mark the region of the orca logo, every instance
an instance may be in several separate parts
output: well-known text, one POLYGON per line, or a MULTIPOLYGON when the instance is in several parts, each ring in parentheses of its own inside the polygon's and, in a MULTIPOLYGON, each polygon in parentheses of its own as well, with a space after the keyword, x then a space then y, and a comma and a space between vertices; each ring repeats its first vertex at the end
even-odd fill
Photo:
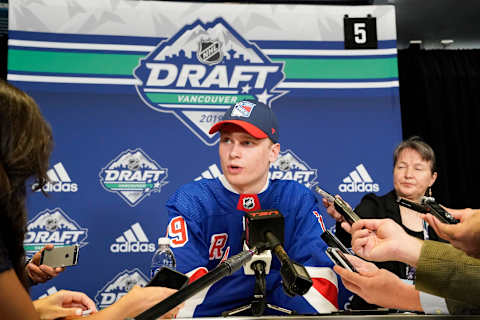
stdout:
POLYGON ((212 125, 222 119, 223 114, 231 105, 243 100, 256 99, 268 105, 287 92, 275 89, 285 78, 283 62, 273 62, 253 43, 245 39, 239 34, 222 18, 218 18, 206 24, 199 20, 185 26, 170 38, 162 41, 158 45, 148 56, 141 60, 133 73, 134 77, 139 80, 136 89, 143 102, 148 106, 159 112, 172 113, 209 147, 215 145, 219 139, 217 132, 211 136, 208 132, 212 125))
POLYGON ((144 286, 148 283, 148 279, 137 267, 132 270, 125 270, 116 275, 116 276, 101 289, 97 293, 94 299, 99 309, 103 309, 111 305, 117 301, 123 296, 135 285, 144 286))
POLYGON ((31 220, 27 224, 27 232, 24 241, 24 246, 27 257, 30 257, 47 244, 51 243, 57 247, 77 244, 81 247, 85 246, 88 243, 83 241, 87 238, 88 229, 80 227, 77 222, 72 219, 60 208, 56 208, 52 210, 47 209, 39 213, 31 220))
POLYGON ((157 162, 152 160, 142 149, 138 148, 133 150, 128 149, 120 154, 99 172, 100 182, 104 189, 110 192, 116 193, 126 202, 131 206, 134 207, 153 192, 160 192, 162 187, 168 183, 166 179, 168 176, 168 169, 161 167, 157 162))
POLYGON ((291 150, 288 149, 284 151, 281 151, 278 158, 275 162, 270 165, 270 179, 274 180, 277 179, 290 180, 294 180, 304 185, 308 188, 310 188, 318 183, 316 180, 317 176, 317 169, 313 169, 302 160, 291 150))

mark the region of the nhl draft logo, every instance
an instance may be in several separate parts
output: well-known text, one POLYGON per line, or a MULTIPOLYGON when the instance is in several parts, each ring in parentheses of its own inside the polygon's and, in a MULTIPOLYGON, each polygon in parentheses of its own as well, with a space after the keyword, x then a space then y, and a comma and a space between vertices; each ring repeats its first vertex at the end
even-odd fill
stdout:
POLYGON ((242 203, 244 208, 248 210, 250 210, 254 208, 255 206, 255 199, 252 197, 246 197, 244 198, 243 199, 243 203, 242 203))
POLYGON ((51 243, 57 247, 77 244, 81 247, 85 246, 88 243, 83 241, 87 238, 88 229, 80 227, 78 223, 72 219, 60 208, 56 208, 52 210, 47 209, 39 213, 31 220, 27 224, 27 232, 24 241, 24 247, 27 257, 30 257, 47 244, 51 243))
POLYGON ((94 299, 99 309, 103 309, 111 305, 117 301, 129 291, 135 285, 144 286, 148 283, 148 279, 137 267, 132 270, 125 270, 116 275, 116 276, 101 289, 97 293, 94 299))
POLYGON ((207 40, 209 41, 200 40, 199 46, 199 50, 197 53, 197 57, 200 62, 205 64, 212 65, 219 63, 223 59, 223 54, 220 49, 222 44, 218 41, 207 40))
POLYGON ((140 61, 133 74, 138 81, 136 89, 143 102, 148 106, 159 112, 172 113, 192 132, 208 146, 214 146, 220 138, 217 133, 211 135, 207 132, 213 124, 221 120, 224 113, 230 106, 242 100, 255 99, 268 105, 287 92, 276 89, 285 78, 283 62, 273 62, 253 43, 245 39, 239 34, 222 18, 218 18, 206 24, 199 20, 185 26, 170 38, 162 41, 158 45, 150 54, 140 61))
POLYGON ((277 179, 290 180, 294 180, 304 185, 308 188, 312 187, 318 183, 316 180, 317 176, 317 169, 313 169, 303 161, 291 150, 288 149, 284 151, 281 151, 278 158, 275 162, 271 164, 270 169, 270 179, 274 180, 277 179))
POLYGON ((110 192, 117 193, 125 202, 134 207, 153 192, 161 192, 161 187, 169 183, 165 180, 168 176, 168 169, 161 167, 157 162, 152 160, 142 149, 138 148, 134 150, 128 149, 120 154, 99 172, 100 182, 104 189, 110 192))

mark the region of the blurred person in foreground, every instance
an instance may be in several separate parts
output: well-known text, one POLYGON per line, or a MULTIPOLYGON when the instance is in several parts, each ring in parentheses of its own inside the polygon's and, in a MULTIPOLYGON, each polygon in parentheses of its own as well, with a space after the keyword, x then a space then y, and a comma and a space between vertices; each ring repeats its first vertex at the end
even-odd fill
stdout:
POLYGON ((449 238, 455 239, 456 245, 460 247, 466 247, 471 256, 447 243, 418 239, 407 234, 400 226, 390 219, 377 219, 361 220, 353 224, 351 229, 352 235, 352 248, 359 256, 372 261, 391 261, 398 260, 415 267, 417 271, 415 290, 410 286, 406 286, 397 276, 384 269, 379 269, 373 264, 349 255, 350 260, 357 268, 358 274, 351 272, 339 267, 335 267, 335 271, 341 276, 345 286, 368 301, 385 307, 408 310, 423 311, 418 291, 425 292, 446 298, 446 302, 450 313, 455 314, 480 314, 480 260, 473 257, 477 256, 480 245, 478 238, 478 231, 480 227, 480 214, 473 214, 474 210, 465 210, 461 212, 450 212, 461 222, 456 225, 449 225, 441 223, 438 219, 429 214, 423 216, 435 229, 440 235, 447 234, 449 238))
MULTIPOLYGON (((27 191, 26 182, 32 176, 36 181, 36 188, 41 189, 47 182, 48 161, 53 145, 51 129, 42 116, 38 107, 32 98, 22 91, 4 81, 0 81, 0 302, 0 314, 2 320, 19 319, 54 319, 62 317, 80 317, 83 310, 91 310, 94 314, 87 317, 91 319, 119 319, 136 315, 164 299, 175 291, 167 288, 142 288, 137 286, 113 305, 97 313, 94 302, 83 293, 64 290, 32 302, 28 293, 30 269, 25 266, 25 254, 23 243, 27 219, 25 203, 27 191)), ((164 316, 170 317, 179 312, 177 308, 164 316)), ((32 273, 42 276, 44 271, 37 272, 32 273)), ((47 280, 42 277, 39 281, 47 280)))

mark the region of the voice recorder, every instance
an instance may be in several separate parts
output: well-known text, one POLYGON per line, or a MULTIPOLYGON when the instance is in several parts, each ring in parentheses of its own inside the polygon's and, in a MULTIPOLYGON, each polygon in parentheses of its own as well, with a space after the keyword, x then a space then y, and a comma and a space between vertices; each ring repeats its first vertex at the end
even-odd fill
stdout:
POLYGON ((325 198, 330 202, 335 204, 334 205, 335 209, 341 214, 348 223, 352 224, 357 221, 361 219, 360 218, 350 207, 347 202, 346 202, 342 199, 338 197, 335 197, 329 193, 325 191, 318 186, 315 186, 314 190, 320 195, 325 198))

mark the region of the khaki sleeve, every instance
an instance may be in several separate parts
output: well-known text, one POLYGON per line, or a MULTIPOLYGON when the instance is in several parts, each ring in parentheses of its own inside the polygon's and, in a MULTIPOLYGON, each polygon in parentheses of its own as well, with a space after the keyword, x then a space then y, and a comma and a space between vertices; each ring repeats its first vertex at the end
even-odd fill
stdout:
POLYGON ((417 290, 429 293, 449 299, 460 301, 474 305, 478 305, 480 300, 480 260, 467 256, 464 252, 453 247, 449 244, 426 240, 423 244, 416 271, 416 282, 415 286, 417 290))

